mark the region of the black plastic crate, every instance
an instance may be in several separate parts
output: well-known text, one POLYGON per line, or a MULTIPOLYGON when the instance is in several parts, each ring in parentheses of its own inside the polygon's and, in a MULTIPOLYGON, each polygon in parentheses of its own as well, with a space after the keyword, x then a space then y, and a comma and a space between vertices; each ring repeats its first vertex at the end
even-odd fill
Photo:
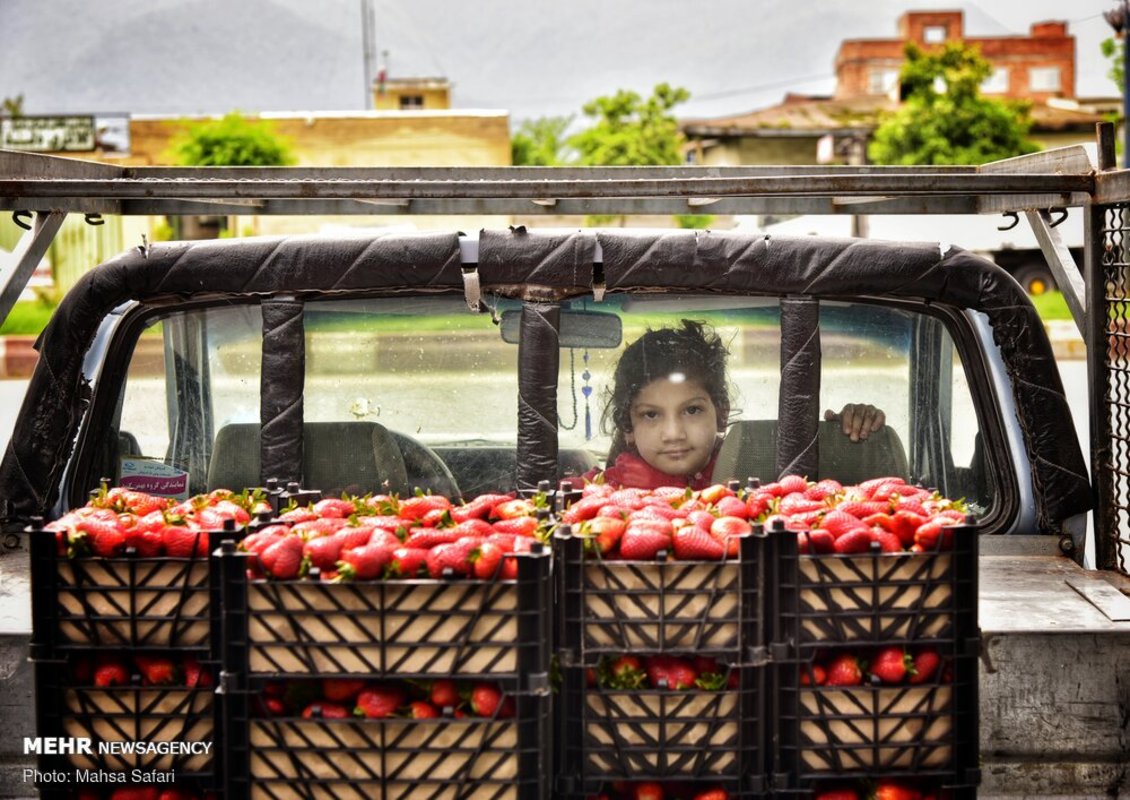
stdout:
POLYGON ((691 561, 673 560, 642 562, 604 559, 584 552, 584 539, 563 528, 554 541, 557 576, 557 642, 568 651, 567 661, 592 667, 603 657, 631 653, 685 653, 720 656, 736 662, 758 657, 751 650, 762 641, 766 586, 763 536, 758 526, 754 534, 743 537, 738 558, 721 561, 691 561))
POLYGON ((510 677, 546 676, 549 664, 550 552, 517 553, 518 577, 514 580, 381 580, 350 583, 332 583, 313 580, 277 581, 247 578, 246 556, 230 548, 223 554, 226 671, 249 676, 362 674, 408 677, 471 675, 510 677))
MULTIPOLYGON (((131 550, 119 557, 71 556, 59 554, 54 531, 36 530, 28 533, 32 562, 33 656, 45 658, 76 650, 175 649, 209 652, 218 632, 219 583, 215 560, 203 555, 190 557, 139 557, 131 550)), ((209 553, 224 539, 238 535, 233 531, 200 531, 208 541, 209 553)))
MULTIPOLYGON (((60 737, 72 740, 73 752, 39 755, 40 772, 58 771, 71 776, 68 786, 84 784, 79 772, 123 773, 127 783, 158 783, 163 779, 147 780, 149 773, 175 774, 176 782, 184 781, 209 789, 217 788, 222 774, 221 706, 214 687, 120 685, 116 686, 71 685, 67 661, 36 661, 37 734, 42 747, 45 740, 60 737)), ((94 778, 93 785, 108 785, 106 779, 94 778)), ((54 784, 40 787, 50 792, 60 788, 54 784)))
POLYGON ((782 530, 771 532, 775 556, 778 613, 782 616, 778 641, 792 640, 804 647, 821 647, 833 643, 877 643, 889 641, 952 641, 977 635, 977 531, 971 525, 954 526, 953 549, 924 553, 871 553, 855 555, 800 555, 797 551, 795 533, 782 530))
POLYGON ((546 695, 514 693, 515 714, 512 718, 357 719, 250 718, 242 721, 248 732, 248 749, 245 774, 229 779, 227 797, 275 798, 282 800, 313 798, 403 800, 420 797, 434 798, 540 800, 549 796, 548 699, 546 695))
POLYGON ((727 677, 735 674, 737 682, 718 690, 615 689, 589 685, 586 668, 573 667, 563 670, 563 685, 559 694, 557 731, 559 736, 561 775, 574 777, 581 787, 591 788, 605 781, 630 780, 713 780, 750 781, 762 774, 764 730, 759 712, 763 691, 764 669, 756 667, 726 668, 727 677))

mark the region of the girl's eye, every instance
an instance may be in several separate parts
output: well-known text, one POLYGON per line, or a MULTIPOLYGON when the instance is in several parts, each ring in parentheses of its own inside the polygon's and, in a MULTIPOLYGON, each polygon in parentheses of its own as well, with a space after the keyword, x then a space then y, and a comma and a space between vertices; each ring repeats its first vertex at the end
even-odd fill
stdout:
POLYGON ((695 415, 703 413, 704 410, 702 406, 698 405, 693 405, 685 408, 685 413, 689 415, 695 415))
POLYGON ((644 419, 648 420, 652 420, 657 419, 659 415, 657 411, 653 410, 646 410, 641 412, 640 416, 644 419))

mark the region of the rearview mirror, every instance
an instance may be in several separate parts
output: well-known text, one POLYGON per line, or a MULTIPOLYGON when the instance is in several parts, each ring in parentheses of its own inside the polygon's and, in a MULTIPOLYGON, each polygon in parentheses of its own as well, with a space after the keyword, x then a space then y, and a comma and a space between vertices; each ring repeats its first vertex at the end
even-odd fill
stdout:
MULTIPOLYGON (((561 348, 585 348, 594 349, 619 347, 622 340, 622 321, 618 315, 602 312, 562 309, 560 313, 559 335, 561 348)), ((521 311, 515 309, 503 311, 500 325, 502 338, 506 343, 515 344, 519 343, 521 311)))

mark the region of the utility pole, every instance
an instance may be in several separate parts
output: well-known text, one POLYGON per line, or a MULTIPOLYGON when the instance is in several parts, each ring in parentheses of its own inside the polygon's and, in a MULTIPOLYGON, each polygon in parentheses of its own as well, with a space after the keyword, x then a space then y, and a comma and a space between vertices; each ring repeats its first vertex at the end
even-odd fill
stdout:
POLYGON ((361 10, 362 18, 361 22, 363 58, 365 108, 370 111, 373 107, 373 89, 372 84, 375 72, 375 47, 374 18, 373 0, 361 0, 361 10))
POLYGON ((1118 6, 1103 13, 1105 19, 1115 32, 1116 38, 1121 38, 1123 45, 1123 146, 1123 167, 1130 167, 1130 44, 1127 30, 1130 26, 1130 0, 1121 0, 1118 6))

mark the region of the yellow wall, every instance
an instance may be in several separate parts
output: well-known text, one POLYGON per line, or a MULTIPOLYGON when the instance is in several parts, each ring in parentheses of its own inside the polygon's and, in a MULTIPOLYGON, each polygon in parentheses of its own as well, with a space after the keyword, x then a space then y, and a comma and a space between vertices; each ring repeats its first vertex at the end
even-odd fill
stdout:
POLYGON ((373 94, 373 107, 377 110, 401 110, 400 100, 401 96, 422 96, 424 110, 450 109, 450 95, 449 86, 395 86, 386 84, 384 92, 380 92, 374 87, 373 94))

